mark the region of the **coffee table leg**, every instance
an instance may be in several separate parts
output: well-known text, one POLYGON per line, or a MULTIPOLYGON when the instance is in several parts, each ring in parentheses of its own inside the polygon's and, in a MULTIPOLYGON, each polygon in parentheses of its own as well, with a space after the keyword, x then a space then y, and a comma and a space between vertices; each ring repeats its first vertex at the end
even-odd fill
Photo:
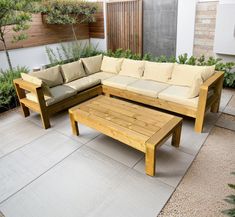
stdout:
POLYGON ((78 124, 77 123, 74 119, 73 114, 70 113, 69 115, 70 117, 70 124, 71 122, 72 131, 73 135, 77 135, 78 137, 79 133, 78 124))
POLYGON ((155 174, 155 168, 156 154, 156 150, 154 145, 148 144, 146 146, 145 163, 146 170, 146 174, 150 176, 154 176, 155 174))
POLYGON ((182 120, 175 128, 172 135, 172 146, 177 147, 179 147, 181 135, 182 124, 182 120))

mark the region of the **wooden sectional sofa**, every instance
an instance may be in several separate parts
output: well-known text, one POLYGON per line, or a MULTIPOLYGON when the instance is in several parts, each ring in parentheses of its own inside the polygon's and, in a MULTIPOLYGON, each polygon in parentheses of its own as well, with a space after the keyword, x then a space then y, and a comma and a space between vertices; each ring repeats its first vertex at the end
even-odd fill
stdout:
POLYGON ((106 57, 96 56, 82 59, 76 62, 54 67, 44 70, 27 74, 22 74, 22 78, 14 80, 16 90, 24 116, 26 117, 30 115, 29 109, 39 113, 41 116, 42 122, 45 129, 50 128, 50 116, 62 110, 67 109, 79 103, 96 96, 102 94, 119 97, 147 105, 195 118, 195 132, 202 132, 206 111, 210 109, 211 112, 218 112, 220 102, 224 73, 222 72, 214 71, 214 66, 192 66, 169 63, 156 63, 144 61, 139 61, 106 57))

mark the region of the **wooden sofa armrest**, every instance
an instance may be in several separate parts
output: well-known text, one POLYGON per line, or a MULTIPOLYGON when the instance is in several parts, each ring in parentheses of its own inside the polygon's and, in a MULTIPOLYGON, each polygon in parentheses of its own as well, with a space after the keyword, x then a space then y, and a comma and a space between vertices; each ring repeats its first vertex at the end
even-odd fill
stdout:
POLYGON ((198 105, 196 117, 195 131, 198 132, 202 132, 205 114, 210 107, 212 112, 218 112, 219 108, 220 101, 223 84, 224 74, 225 73, 221 71, 217 71, 214 75, 209 78, 201 85, 199 95, 198 105), (212 96, 208 97, 209 91, 212 87, 214 90, 214 92, 212 96))
POLYGON ((217 86, 216 85, 219 81, 220 83, 222 79, 222 82, 224 77, 224 72, 222 71, 216 71, 215 74, 210 77, 201 85, 200 89, 208 89, 213 86, 217 86))
POLYGON ((47 111, 46 100, 45 102, 43 91, 41 86, 40 85, 36 85, 30 82, 24 81, 23 79, 19 78, 20 79, 16 79, 13 81, 15 86, 16 92, 19 99, 22 110, 25 117, 29 116, 30 114, 29 109, 33 109, 32 110, 37 112, 40 113, 42 120, 44 128, 46 129, 50 127, 49 117, 48 116, 47 111), (37 103, 26 98, 26 91, 28 91, 36 95, 38 102, 39 103, 37 103))
POLYGON ((24 90, 26 90, 30 92, 32 92, 36 94, 38 88, 39 89, 42 87, 39 85, 37 85, 27 81, 25 81, 21 78, 17 78, 19 79, 14 79, 14 81, 13 81, 15 85, 24 90))

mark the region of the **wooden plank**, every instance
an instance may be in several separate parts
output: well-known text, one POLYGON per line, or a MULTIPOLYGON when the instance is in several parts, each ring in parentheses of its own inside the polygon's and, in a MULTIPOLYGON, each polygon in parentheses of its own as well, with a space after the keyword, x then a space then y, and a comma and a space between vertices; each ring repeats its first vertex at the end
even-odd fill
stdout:
POLYGON ((144 135, 149 136, 153 135, 156 130, 160 129, 161 128, 156 128, 153 130, 148 129, 148 128, 143 126, 139 126, 135 121, 134 119, 127 121, 126 119, 122 118, 123 116, 117 114, 116 116, 114 111, 114 113, 113 114, 112 110, 106 110, 95 105, 90 104, 86 106, 81 106, 80 109, 84 111, 88 111, 90 114, 95 115, 99 117, 103 118, 124 127, 144 135))
POLYGON ((133 52, 142 54, 142 9, 142 0, 134 0, 130 1, 116 1, 107 3, 107 31, 108 49, 115 50, 119 48, 123 48, 124 50, 129 49, 133 52))
POLYGON ((36 112, 40 113, 40 108, 38 103, 32 101, 25 98, 21 99, 20 98, 20 102, 26 106, 27 107, 36 112))
POLYGON ((97 3, 99 8, 97 14, 96 12, 95 17, 96 21, 94 23, 90 23, 89 26, 89 37, 92 38, 105 38, 104 29, 104 21, 103 2, 99 2, 101 3, 97 3))
MULTIPOLYGON (((25 32, 29 35, 27 40, 20 41, 16 43, 12 43, 12 38, 15 33, 12 30, 12 26, 6 27, 7 33, 6 37, 6 41, 8 49, 12 49, 32 47, 42 45, 65 42, 74 40, 72 32, 71 26, 67 25, 53 25, 45 24, 42 19, 42 14, 34 14, 32 18, 32 23, 31 21, 30 28, 25 32)), ((84 23, 75 25, 75 31, 76 35, 79 40, 85 39, 89 39, 89 37, 98 38, 104 38, 104 25, 103 6, 103 2, 99 3, 99 11, 95 14, 96 22, 88 24, 84 23)), ((0 51, 4 49, 2 44, 0 44, 0 51)))
POLYGON ((147 144, 149 144, 155 146, 160 145, 164 139, 168 137, 168 135, 170 135, 171 134, 173 129, 177 126, 178 126, 178 124, 182 122, 182 118, 176 117, 173 118, 169 121, 157 132, 150 138, 149 139, 146 143, 147 144))
POLYGON ((97 130, 106 135, 107 135, 124 143, 141 151, 145 152, 145 148, 144 145, 147 140, 150 137, 138 133, 116 124, 115 124, 108 120, 106 120, 95 115, 90 114, 81 110, 77 110, 75 114, 74 113, 75 119, 75 120, 79 122, 97 130))
MULTIPOLYGON (((131 117, 127 115, 108 109, 107 109, 103 107, 97 106, 96 105, 96 108, 94 103, 94 107, 92 107, 92 106, 91 102, 88 106, 93 108, 95 107, 96 109, 96 111, 100 111, 104 112, 104 117, 108 117, 106 115, 106 113, 111 115, 112 116, 116 118, 122 118, 120 119, 124 120, 130 124, 134 124, 140 127, 143 127, 149 130, 150 131, 156 131, 160 128, 157 126, 156 126, 153 124, 151 124, 155 122, 146 121, 146 119, 142 120, 139 120, 138 117, 131 117)), ((83 105, 81 105, 80 108, 83 108, 83 105)))

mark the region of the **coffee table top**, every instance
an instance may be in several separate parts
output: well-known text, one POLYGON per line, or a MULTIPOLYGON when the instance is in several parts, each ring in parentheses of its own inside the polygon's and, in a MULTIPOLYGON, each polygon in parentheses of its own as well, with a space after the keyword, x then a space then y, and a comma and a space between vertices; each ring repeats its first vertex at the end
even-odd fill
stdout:
POLYGON ((78 105, 70 109, 69 112, 73 115, 75 120, 95 129, 99 130, 101 132, 138 149, 141 151, 145 152, 145 142, 157 144, 162 141, 161 140, 165 138, 167 133, 171 131, 182 119, 178 117, 158 111, 148 108, 129 102, 124 101, 119 99, 109 97, 101 95, 78 105))

